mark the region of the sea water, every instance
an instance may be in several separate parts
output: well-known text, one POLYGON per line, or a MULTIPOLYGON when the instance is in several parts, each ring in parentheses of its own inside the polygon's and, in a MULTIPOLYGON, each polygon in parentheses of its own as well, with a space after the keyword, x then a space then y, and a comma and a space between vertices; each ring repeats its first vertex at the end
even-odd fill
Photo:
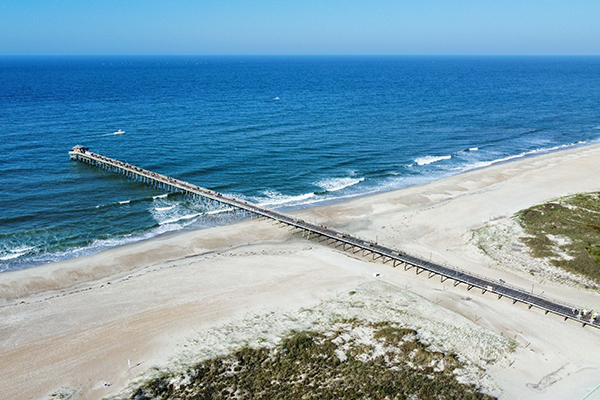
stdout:
POLYGON ((70 162, 67 151, 79 143, 91 151, 253 202, 284 211, 417 184, 510 159, 598 141, 600 137, 600 57, 228 57, 186 56, 142 57, 89 56, 85 57, 0 57, 0 271, 14 270, 79 256, 181 229, 196 229, 229 222, 236 216, 143 185, 81 163, 70 162))

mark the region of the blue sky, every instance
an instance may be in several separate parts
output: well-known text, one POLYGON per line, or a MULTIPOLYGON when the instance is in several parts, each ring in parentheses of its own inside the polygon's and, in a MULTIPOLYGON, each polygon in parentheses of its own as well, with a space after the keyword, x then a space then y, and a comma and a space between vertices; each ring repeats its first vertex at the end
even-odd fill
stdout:
POLYGON ((600 0, 555 1, 551 0, 490 1, 486 0, 396 0, 304 0, 219 0, 162 0, 0 0, 0 54, 315 54, 393 54, 398 55, 429 54, 567 55, 600 54, 600 0))

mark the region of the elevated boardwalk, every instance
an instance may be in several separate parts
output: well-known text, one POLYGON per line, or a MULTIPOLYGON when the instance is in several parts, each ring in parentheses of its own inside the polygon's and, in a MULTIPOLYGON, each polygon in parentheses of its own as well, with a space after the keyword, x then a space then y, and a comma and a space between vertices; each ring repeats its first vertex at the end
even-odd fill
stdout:
POLYGON ((455 287, 464 283, 469 291, 474 288, 481 290, 483 294, 487 292, 495 294, 500 298, 505 297, 511 299, 514 304, 518 302, 526 304, 530 308, 535 307, 545 311, 582 324, 600 328, 600 317, 591 311, 580 310, 573 306, 557 302, 502 282, 461 270, 427 261, 384 246, 349 235, 321 225, 317 225, 229 196, 195 185, 90 152, 87 148, 77 146, 69 152, 71 160, 78 161, 126 176, 126 177, 169 192, 178 192, 203 202, 228 206, 241 211, 246 216, 270 219, 299 232, 307 239, 312 239, 355 254, 360 253, 363 257, 370 256, 374 260, 379 260, 394 267, 402 267, 407 271, 414 268, 417 275, 425 272, 429 278, 440 276, 441 282, 452 280, 455 287))

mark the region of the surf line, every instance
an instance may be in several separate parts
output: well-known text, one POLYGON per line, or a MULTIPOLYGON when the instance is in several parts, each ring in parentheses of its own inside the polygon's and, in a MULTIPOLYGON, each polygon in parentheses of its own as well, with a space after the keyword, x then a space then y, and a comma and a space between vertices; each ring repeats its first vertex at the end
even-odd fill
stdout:
POLYGON ((361 252, 363 257, 372 256, 372 261, 381 260, 384 264, 390 262, 392 267, 403 266, 406 272, 414 267, 417 275, 426 272, 429 279, 439 275, 442 283, 447 280, 453 280, 455 287, 462 283, 467 285, 468 292, 474 288, 482 290, 482 295, 488 292, 496 294, 499 298, 506 297, 513 300, 513 304, 521 303, 544 310, 546 314, 551 313, 562 317, 566 320, 571 320, 600 329, 600 321, 596 319, 596 315, 590 313, 583 316, 574 312, 578 307, 557 302, 529 291, 508 284, 504 282, 471 273, 457 268, 439 264, 380 245, 376 242, 365 240, 322 225, 313 224, 264 207, 192 184, 91 152, 85 147, 78 145, 69 151, 69 159, 98 167, 104 170, 121 174, 134 181, 143 183, 168 192, 178 192, 195 200, 213 205, 232 207, 236 212, 248 217, 271 220, 282 226, 291 227, 290 231, 301 232, 302 236, 348 252, 355 254, 361 252))

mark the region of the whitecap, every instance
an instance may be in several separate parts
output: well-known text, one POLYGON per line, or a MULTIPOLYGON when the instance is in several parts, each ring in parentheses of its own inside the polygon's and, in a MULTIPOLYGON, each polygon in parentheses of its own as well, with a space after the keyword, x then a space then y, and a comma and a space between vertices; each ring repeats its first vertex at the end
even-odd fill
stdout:
POLYGON ((7 254, 0 256, 0 261, 5 261, 17 258, 22 256, 26 254, 30 251, 34 249, 36 247, 18 247, 20 248, 10 249, 7 254))
POLYGON ((357 184, 365 180, 365 178, 351 178, 348 177, 344 178, 329 178, 319 181, 316 185, 320 187, 329 192, 333 192, 338 191, 357 184))
POLYGON ((161 198, 166 198, 168 195, 168 193, 165 194, 154 196, 153 197, 154 200, 161 198))
POLYGON ((156 206, 155 211, 167 211, 172 209, 175 208, 175 205, 171 206, 165 207, 157 207, 156 206))
POLYGON ((5 261, 13 259, 20 257, 24 253, 12 253, 14 254, 9 254, 2 256, 0 256, 0 261, 5 261))
POLYGON ((14 252, 26 252, 34 249, 36 247, 19 247, 21 248, 12 249, 9 251, 14 252))
POLYGON ((439 161, 451 159, 453 157, 449 155, 446 156, 428 156, 417 158, 415 159, 415 163, 420 166, 425 165, 431 164, 439 161))
POLYGON ((516 159, 525 157, 541 153, 547 153, 576 146, 581 145, 587 143, 584 141, 579 141, 573 143, 556 146, 552 147, 540 148, 527 151, 514 155, 509 156, 489 161, 482 161, 471 165, 466 168, 467 170, 485 167, 494 164, 510 161, 516 159))
POLYGON ((159 225, 173 224, 174 223, 181 221, 189 220, 197 217, 201 215, 201 213, 194 213, 194 214, 179 216, 168 220, 160 221, 159 220, 159 225))
POLYGON ((294 196, 284 195, 278 192, 274 191, 266 191, 262 192, 267 196, 267 199, 262 199, 258 201, 258 204, 262 206, 273 206, 292 205, 305 204, 309 203, 308 200, 315 197, 315 193, 308 193, 300 195, 294 196))
POLYGON ((120 201, 119 204, 128 204, 132 201, 131 200, 128 200, 124 201, 120 201))
POLYGON ((227 208, 215 210, 209 211, 205 213, 208 215, 214 215, 229 212, 234 210, 234 208, 233 207, 229 207, 227 208))

